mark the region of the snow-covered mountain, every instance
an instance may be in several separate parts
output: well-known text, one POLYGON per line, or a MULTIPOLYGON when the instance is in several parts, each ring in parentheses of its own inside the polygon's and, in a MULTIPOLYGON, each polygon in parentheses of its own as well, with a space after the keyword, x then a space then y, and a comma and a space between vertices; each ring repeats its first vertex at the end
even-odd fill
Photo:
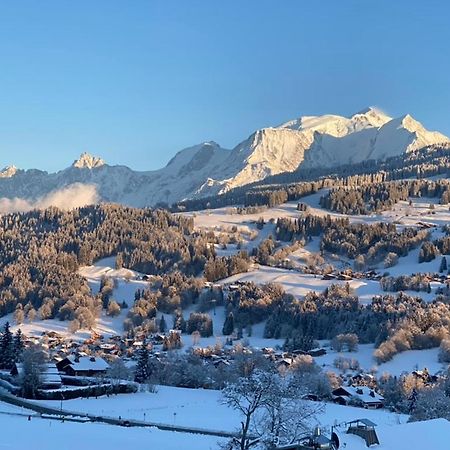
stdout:
POLYGON ((178 152, 164 168, 154 171, 140 172, 134 171, 125 166, 110 166, 101 159, 84 153, 68 168, 56 173, 49 173, 35 169, 24 171, 13 166, 0 170, 0 197, 25 199, 34 201, 74 183, 95 185, 100 199, 137 206, 155 205, 159 202, 173 203, 182 199, 198 197, 225 192, 232 188, 261 180, 268 176, 303 168, 332 167, 344 164, 356 163, 369 159, 382 159, 413 151, 428 145, 450 142, 447 137, 437 132, 428 131, 409 115, 394 119, 374 108, 368 108, 349 117, 335 115, 307 116, 292 120, 278 126, 258 130, 232 150, 224 149, 214 142, 205 142, 178 152))

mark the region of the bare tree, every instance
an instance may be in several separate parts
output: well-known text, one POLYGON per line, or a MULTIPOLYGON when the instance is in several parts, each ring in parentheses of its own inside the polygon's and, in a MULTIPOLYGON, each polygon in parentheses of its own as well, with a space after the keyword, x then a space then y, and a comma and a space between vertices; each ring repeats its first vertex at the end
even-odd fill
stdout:
POLYGON ((295 442, 304 431, 308 428, 309 422, 322 407, 319 403, 313 405, 300 399, 304 392, 301 386, 287 378, 282 377, 277 373, 256 370, 249 376, 238 379, 236 383, 228 384, 223 391, 223 403, 241 413, 242 419, 240 426, 240 436, 232 439, 229 445, 233 448, 237 448, 241 450, 248 450, 258 444, 262 444, 271 449, 278 442, 290 443, 295 442))

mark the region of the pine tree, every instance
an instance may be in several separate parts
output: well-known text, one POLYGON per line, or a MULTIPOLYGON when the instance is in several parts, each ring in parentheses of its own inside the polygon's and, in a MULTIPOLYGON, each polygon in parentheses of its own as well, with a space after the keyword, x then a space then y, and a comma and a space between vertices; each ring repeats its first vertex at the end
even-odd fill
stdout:
POLYGON ((161 333, 165 333, 167 327, 164 315, 162 315, 160 321, 159 325, 159 329, 161 333))
POLYGON ((0 344, 0 368, 7 369, 11 369, 14 362, 14 353, 13 340, 13 336, 10 330, 9 323, 10 322, 6 322, 3 332, 1 335, 0 344))
POLYGON ((442 258, 439 270, 439 272, 443 273, 443 272, 447 270, 447 260, 445 256, 443 257, 442 258))
POLYGON ((234 316, 232 312, 230 312, 227 316, 224 323, 222 332, 224 336, 225 335, 230 335, 233 333, 234 329, 234 316))
POLYGON ((186 322, 183 316, 181 311, 177 311, 174 317, 173 325, 173 329, 178 330, 180 330, 183 334, 186 330, 186 322))
POLYGON ((141 349, 139 350, 138 359, 136 366, 135 373, 135 381, 139 383, 143 383, 149 379, 151 375, 151 369, 149 361, 149 353, 146 340, 144 339, 141 349))
POLYGON ((23 335, 20 329, 19 328, 14 337, 13 343, 14 353, 14 358, 15 362, 19 361, 23 352, 25 346, 24 344, 23 335))

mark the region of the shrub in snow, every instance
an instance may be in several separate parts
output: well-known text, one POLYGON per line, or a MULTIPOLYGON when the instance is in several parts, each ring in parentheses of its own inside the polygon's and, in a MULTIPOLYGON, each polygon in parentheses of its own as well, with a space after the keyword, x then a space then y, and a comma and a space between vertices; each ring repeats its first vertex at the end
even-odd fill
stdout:
POLYGON ((443 339, 440 345, 439 352, 439 361, 442 362, 446 363, 450 363, 450 339, 443 339))

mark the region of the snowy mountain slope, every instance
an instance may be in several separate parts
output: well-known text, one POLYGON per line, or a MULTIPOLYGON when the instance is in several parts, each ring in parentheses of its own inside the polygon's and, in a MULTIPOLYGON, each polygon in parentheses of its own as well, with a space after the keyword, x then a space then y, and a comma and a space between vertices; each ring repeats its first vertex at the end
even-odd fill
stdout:
POLYGON ((437 132, 430 132, 408 114, 395 120, 375 108, 368 108, 349 117, 335 115, 305 116, 274 127, 258 130, 232 150, 226 150, 214 142, 206 142, 179 151, 163 169, 144 172, 134 171, 125 166, 110 166, 101 159, 85 153, 68 168, 56 173, 49 173, 35 169, 24 171, 13 166, 0 170, 0 197, 11 199, 18 198, 35 201, 50 193, 75 183, 95 185, 100 200, 124 203, 134 206, 151 206, 160 202, 171 203, 187 198, 201 197, 225 192, 235 187, 262 180, 268 176, 294 171, 298 168, 321 168, 361 162, 370 159, 383 159, 413 151, 428 145, 450 142, 447 137, 437 132))

